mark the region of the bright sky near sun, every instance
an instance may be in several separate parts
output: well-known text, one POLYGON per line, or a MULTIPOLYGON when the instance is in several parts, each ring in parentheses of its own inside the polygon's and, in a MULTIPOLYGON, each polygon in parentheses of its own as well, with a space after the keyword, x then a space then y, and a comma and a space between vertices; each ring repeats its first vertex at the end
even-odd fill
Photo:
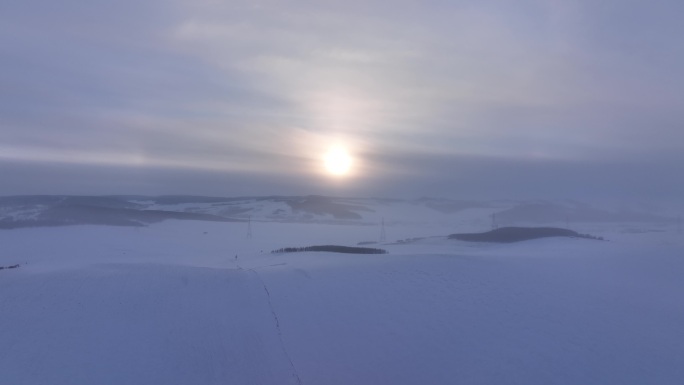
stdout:
POLYGON ((330 149, 325 155, 324 159, 325 167, 328 173, 335 176, 345 176, 349 174, 353 161, 350 155, 346 149, 342 147, 338 146, 330 149))
POLYGON ((0 5, 0 59, 0 171, 5 178, 5 193, 190 193, 211 195, 321 193, 390 195, 399 194, 479 195, 494 192, 514 196, 625 194, 663 199, 684 195, 679 166, 684 163, 684 53, 681 49, 683 3, 679 1, 628 2, 619 0, 589 1, 523 0, 413 2, 409 1, 189 1, 67 1, 25 0, 0 5))

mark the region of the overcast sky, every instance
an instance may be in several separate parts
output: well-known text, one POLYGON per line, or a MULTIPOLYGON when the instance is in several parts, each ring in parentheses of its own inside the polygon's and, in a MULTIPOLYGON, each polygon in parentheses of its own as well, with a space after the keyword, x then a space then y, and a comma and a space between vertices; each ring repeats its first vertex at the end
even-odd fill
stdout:
POLYGON ((610 199, 681 201, 684 194, 684 88, 684 2, 620 0, 341 1, 95 0, 4 0, 0 10, 0 194, 160 194, 245 195, 321 194, 404 197, 415 196, 610 199), (327 151, 334 147, 345 147, 353 160, 348 175, 329 175, 322 162, 327 151))

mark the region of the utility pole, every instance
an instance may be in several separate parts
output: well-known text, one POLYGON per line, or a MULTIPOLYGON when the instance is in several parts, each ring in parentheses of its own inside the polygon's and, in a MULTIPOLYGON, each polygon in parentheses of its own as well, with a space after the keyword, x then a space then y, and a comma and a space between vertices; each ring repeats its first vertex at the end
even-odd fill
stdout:
POLYGON ((492 229, 497 229, 498 227, 498 225, 496 221, 496 213, 494 213, 491 215, 492 223, 492 229))
POLYGON ((247 234, 246 238, 249 239, 253 238, 252 237, 252 231, 251 220, 251 216, 249 216, 248 219, 248 225, 247 234))
POLYGON ((681 234, 682 232, 682 216, 680 215, 678 216, 678 220, 677 224, 678 222, 677 228, 678 226, 678 233, 681 234))
POLYGON ((381 223, 380 241, 381 242, 387 241, 386 240, 385 223, 384 217, 383 216, 381 223))

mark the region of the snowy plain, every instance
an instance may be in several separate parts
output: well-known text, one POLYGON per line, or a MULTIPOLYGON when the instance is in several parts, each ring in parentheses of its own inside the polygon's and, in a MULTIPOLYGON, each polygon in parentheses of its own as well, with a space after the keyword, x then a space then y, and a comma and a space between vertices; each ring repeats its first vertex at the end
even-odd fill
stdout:
POLYGON ((387 242, 377 245, 390 252, 384 255, 313 253, 270 254, 280 247, 328 244, 353 245, 378 238, 379 226, 343 224, 252 222, 252 238, 246 238, 247 223, 168 221, 146 227, 78 226, 0 230, 0 266, 20 264, 20 268, 0 270, 0 383, 8 384, 452 384, 682 384, 684 372, 684 236, 674 231, 635 231, 613 224, 588 224, 585 231, 610 239, 606 242, 581 239, 551 238, 508 244, 482 244, 448 240, 443 236, 456 231, 438 224, 387 222, 387 242), (395 240, 416 237, 426 238, 398 244, 395 240))

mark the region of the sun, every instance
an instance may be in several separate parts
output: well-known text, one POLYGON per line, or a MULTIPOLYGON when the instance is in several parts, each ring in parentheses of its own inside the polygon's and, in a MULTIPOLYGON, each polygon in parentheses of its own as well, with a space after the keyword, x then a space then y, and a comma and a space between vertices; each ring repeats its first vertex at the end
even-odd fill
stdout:
POLYGON ((324 158, 324 162, 325 168, 329 174, 337 176, 343 176, 349 173, 353 162, 352 158, 346 149, 342 147, 333 147, 325 154, 324 158))

